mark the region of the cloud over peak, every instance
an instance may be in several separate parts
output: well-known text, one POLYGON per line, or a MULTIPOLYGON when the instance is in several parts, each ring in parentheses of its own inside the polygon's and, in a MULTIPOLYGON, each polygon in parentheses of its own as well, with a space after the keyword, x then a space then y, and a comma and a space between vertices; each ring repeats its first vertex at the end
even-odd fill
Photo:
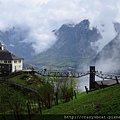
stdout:
POLYGON ((51 47, 56 41, 56 39, 54 35, 51 31, 55 29, 59 29, 59 28, 62 24, 70 22, 77 23, 86 18, 90 20, 91 26, 91 27, 95 27, 96 25, 98 29, 99 29, 103 36, 103 40, 99 41, 100 45, 100 49, 112 39, 114 38, 116 34, 114 30, 112 22, 116 22, 114 21, 120 22, 120 10, 119 5, 120 7, 120 1, 110 0, 81 0, 63 0, 62 2, 57 0, 0 0, 0 12, 1 10, 0 19, 0 30, 5 30, 9 28, 17 26, 22 27, 25 29, 29 29, 29 33, 27 38, 26 38, 25 42, 31 42, 35 51, 35 53, 39 53, 51 47), (105 24, 104 28, 100 24, 105 24))

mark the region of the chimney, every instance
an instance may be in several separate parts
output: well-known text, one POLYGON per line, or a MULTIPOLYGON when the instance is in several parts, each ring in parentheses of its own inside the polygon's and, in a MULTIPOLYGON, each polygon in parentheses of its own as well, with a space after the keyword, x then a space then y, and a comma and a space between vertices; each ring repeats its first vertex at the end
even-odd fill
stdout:
POLYGON ((4 50, 4 45, 2 43, 1 50, 4 50))
POLYGON ((4 50, 4 45, 0 43, 0 50, 4 50))

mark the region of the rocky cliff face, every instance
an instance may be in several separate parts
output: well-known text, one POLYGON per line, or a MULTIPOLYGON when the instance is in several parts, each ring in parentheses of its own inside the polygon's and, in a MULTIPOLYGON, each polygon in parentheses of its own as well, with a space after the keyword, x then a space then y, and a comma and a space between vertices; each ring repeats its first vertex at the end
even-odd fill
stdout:
POLYGON ((62 25, 58 30, 54 31, 55 36, 56 34, 57 41, 51 48, 44 52, 38 55, 34 58, 31 61, 31 63, 37 66, 49 66, 51 65, 57 67, 73 67, 75 68, 80 65, 86 64, 92 57, 96 55, 96 53, 97 47, 93 45, 97 40, 101 38, 101 36, 97 29, 95 28, 90 29, 89 26, 90 22, 86 19, 75 25, 67 24, 62 25))
POLYGON ((57 41, 51 48, 37 55, 32 57, 32 53, 34 53, 34 51, 32 47, 32 44, 27 42, 23 42, 27 37, 29 33, 29 29, 24 29, 19 27, 15 27, 11 29, 9 29, 5 31, 0 31, 0 41, 5 45, 6 49, 7 49, 16 55, 20 57, 22 57, 26 59, 29 59, 26 64, 31 64, 39 67, 52 65, 53 66, 62 68, 76 68, 79 66, 81 67, 87 64, 88 65, 96 65, 98 68, 105 69, 105 71, 109 71, 114 70, 120 71, 120 66, 119 68, 120 60, 120 24, 118 23, 114 23, 114 27, 117 33, 117 36, 110 42, 97 54, 97 48, 94 44, 100 39, 103 38, 97 29, 98 28, 92 28, 91 30, 89 26, 90 24, 89 20, 86 19, 75 25, 71 24, 65 24, 61 26, 58 30, 53 30, 54 35, 55 34, 57 41))

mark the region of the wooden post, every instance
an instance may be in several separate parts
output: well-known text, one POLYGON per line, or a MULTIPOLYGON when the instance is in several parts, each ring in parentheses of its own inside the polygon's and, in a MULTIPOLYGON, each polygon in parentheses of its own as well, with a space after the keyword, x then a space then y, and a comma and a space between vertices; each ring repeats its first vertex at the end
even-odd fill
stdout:
POLYGON ((17 115, 17 120, 19 120, 19 116, 18 109, 16 113, 17 115))
POLYGON ((50 110, 50 95, 48 93, 48 107, 50 110))
POLYGON ((73 88, 71 88, 71 98, 73 101, 73 88))
POLYGON ((32 104, 29 99, 29 109, 31 110, 33 105, 32 104))
POLYGON ((102 81, 101 82, 102 88, 104 88, 104 85, 102 81))
POLYGON ((42 99, 42 108, 44 105, 44 103, 42 99))
POLYGON ((115 78, 118 85, 119 83, 119 82, 117 78, 117 76, 115 76, 115 78))
POLYGON ((66 98, 66 102, 68 102, 68 93, 67 91, 66 98))
POLYGON ((14 111, 14 116, 15 120, 18 119, 16 117, 16 113, 14 111))
POLYGON ((85 86, 86 93, 88 94, 88 88, 85 86))
POLYGON ((42 114, 41 106, 40 101, 38 98, 38 103, 40 114, 42 114))
POLYGON ((28 102, 27 101, 27 106, 29 118, 29 120, 31 120, 30 110, 28 102))
POLYGON ((75 98, 77 98, 75 90, 74 89, 74 94, 75 98))
POLYGON ((54 104, 55 106, 56 104, 56 100, 55 96, 53 96, 54 104))
POLYGON ((45 104, 45 108, 48 108, 48 104, 46 103, 46 99, 44 102, 45 104))
POLYGON ((95 66, 90 66, 90 77, 89 88, 90 90, 95 88, 95 66))
POLYGON ((5 115, 3 115, 3 120, 6 120, 5 115))
POLYGON ((55 93, 56 99, 56 105, 58 105, 58 93, 57 92, 55 93))

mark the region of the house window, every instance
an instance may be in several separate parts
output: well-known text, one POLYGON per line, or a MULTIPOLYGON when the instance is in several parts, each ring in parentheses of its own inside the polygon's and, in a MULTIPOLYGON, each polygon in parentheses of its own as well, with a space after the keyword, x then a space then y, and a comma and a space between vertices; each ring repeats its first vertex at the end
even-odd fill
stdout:
POLYGON ((0 60, 1 63, 4 63, 4 60, 0 60))
POLYGON ((10 59, 8 62, 9 63, 11 63, 10 59))
POLYGON ((21 60, 17 61, 20 63, 21 63, 21 60))
POLYGON ((15 60, 14 63, 17 63, 17 60, 15 60))
POLYGON ((5 60, 4 63, 7 63, 7 60, 5 60))

